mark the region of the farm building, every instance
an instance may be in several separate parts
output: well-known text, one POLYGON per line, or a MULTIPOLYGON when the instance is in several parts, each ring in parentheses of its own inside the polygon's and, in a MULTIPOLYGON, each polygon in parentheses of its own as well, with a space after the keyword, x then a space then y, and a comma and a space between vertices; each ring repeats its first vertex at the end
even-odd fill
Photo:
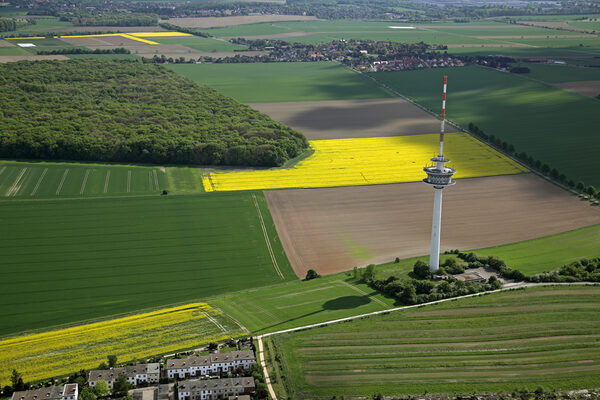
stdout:
POLYGON ((143 382, 146 383, 158 383, 160 378, 160 363, 151 363, 149 364, 138 364, 134 366, 129 366, 113 368, 106 370, 96 370, 90 371, 88 381, 90 387, 95 387, 97 381, 102 380, 106 381, 110 389, 112 389, 115 382, 120 374, 125 374, 129 383, 133 385, 137 385, 143 382))
POLYGON ((192 380, 180 382, 178 386, 178 400, 208 400, 228 398, 240 395, 244 395, 254 392, 255 388, 255 383, 253 377, 244 377, 242 378, 230 378, 202 380, 192 380))
POLYGON ((11 400, 42 400, 40 399, 49 400, 77 400, 78 396, 78 384, 74 383, 75 384, 68 384, 61 386, 44 387, 39 389, 26 391, 20 391, 13 393, 11 400))
POLYGON ((222 372, 226 372, 240 368, 247 369, 256 362, 255 356, 252 351, 236 351, 228 353, 216 353, 205 356, 193 357, 189 357, 185 359, 174 359, 168 360, 166 365, 167 375, 169 379, 208 375, 213 375, 222 372))

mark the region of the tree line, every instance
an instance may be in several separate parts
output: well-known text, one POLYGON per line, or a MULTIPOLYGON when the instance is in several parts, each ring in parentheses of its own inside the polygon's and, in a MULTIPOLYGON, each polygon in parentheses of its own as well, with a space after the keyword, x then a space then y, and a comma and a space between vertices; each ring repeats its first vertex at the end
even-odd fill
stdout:
POLYGON ((17 23, 15 19, 9 18, 0 18, 0 32, 16 31, 17 27, 17 23))
POLYGON ((519 160, 530 168, 535 170, 557 182, 566 186, 573 190, 586 195, 591 199, 600 200, 600 190, 595 188, 593 185, 588 185, 581 181, 577 182, 568 178, 565 174, 545 163, 524 152, 516 152, 515 146, 492 135, 488 135, 482 130, 471 122, 468 126, 468 130, 473 134, 500 149, 519 160))
POLYGON ((124 48, 104 49, 93 49, 72 47, 70 48, 66 48, 54 50, 36 50, 37 55, 57 55, 80 54, 131 54, 130 50, 124 48))
POLYGON ((72 160, 217 165, 278 166, 308 148, 308 142, 303 135, 236 101, 223 95, 208 87, 197 84, 160 66, 127 60, 105 60, 86 59, 62 61, 15 62, 0 65, 0 158, 72 160))
POLYGON ((100 13, 78 12, 74 13, 68 12, 60 15, 60 21, 70 21, 76 26, 156 26, 158 23, 158 17, 153 14, 127 13, 100 13))

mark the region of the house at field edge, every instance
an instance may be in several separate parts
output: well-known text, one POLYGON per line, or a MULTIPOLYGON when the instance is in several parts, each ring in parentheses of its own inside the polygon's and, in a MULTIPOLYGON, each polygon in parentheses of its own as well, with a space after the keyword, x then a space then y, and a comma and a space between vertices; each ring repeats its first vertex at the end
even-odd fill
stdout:
POLYGON ((238 368, 247 369, 257 362, 253 351, 245 351, 235 351, 227 353, 216 353, 205 356, 194 357, 190 357, 183 359, 169 359, 166 364, 167 375, 169 379, 184 378, 198 376, 213 375, 238 369, 238 368))
POLYGON ((74 383, 72 384, 68 384, 61 386, 46 387, 34 390, 22 391, 13 393, 11 400, 78 400, 78 384, 74 383))
POLYGON ((160 363, 150 363, 148 364, 138 364, 134 366, 128 366, 106 369, 108 370, 96 370, 90 371, 88 380, 89 386, 94 387, 99 380, 103 380, 107 382, 109 388, 112 390, 115 382, 120 374, 126 375, 128 382, 133 385, 137 385, 141 383, 158 383, 160 378, 160 363))
POLYGON ((255 383, 253 377, 245 377, 241 378, 208 379, 204 380, 189 380, 178 383, 178 400, 205 400, 228 399, 236 396, 249 394, 255 391, 255 383))

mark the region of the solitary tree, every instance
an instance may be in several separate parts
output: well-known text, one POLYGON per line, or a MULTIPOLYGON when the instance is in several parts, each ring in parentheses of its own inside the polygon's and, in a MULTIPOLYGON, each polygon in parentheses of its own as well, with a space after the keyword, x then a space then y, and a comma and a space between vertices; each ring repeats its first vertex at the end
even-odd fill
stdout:
POLYGON ((117 356, 115 355, 109 355, 107 356, 108 362, 108 366, 111 368, 115 367, 117 364, 117 356))
POLYGON ((363 275, 363 281, 368 282, 372 281, 374 279, 375 271, 375 265, 373 264, 371 264, 367 266, 363 275))
POLYGON ((305 279, 305 281, 311 280, 314 279, 318 278, 321 276, 313 269, 309 269, 307 272, 305 279))
POLYGON ((100 380, 98 381, 97 381, 95 386, 94 389, 95 394, 99 397, 105 397, 109 395, 110 391, 107 382, 104 380, 100 380))
POLYGON ((125 374, 121 373, 118 377, 114 384, 113 389, 113 391, 114 395, 118 396, 122 396, 126 394, 129 389, 131 388, 131 384, 128 382, 127 377, 125 374))
POLYGON ((25 390, 25 386, 22 377, 22 375, 15 369, 12 370, 11 381, 12 387, 15 392, 17 391, 21 391, 25 390))

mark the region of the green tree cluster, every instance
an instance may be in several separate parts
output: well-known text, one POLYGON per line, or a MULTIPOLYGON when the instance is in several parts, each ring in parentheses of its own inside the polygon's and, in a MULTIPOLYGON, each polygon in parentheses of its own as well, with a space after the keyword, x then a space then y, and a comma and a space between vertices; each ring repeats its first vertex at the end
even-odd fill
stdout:
POLYGON ((303 135, 236 101, 223 95, 208 87, 197 84, 158 65, 140 63, 136 61, 82 59, 84 60, 21 62, 0 64, 0 157, 9 158, 44 159, 214 165, 278 166, 299 154, 308 147, 308 142, 303 135))
POLYGON ((74 15, 68 13, 61 15, 61 20, 72 22, 74 26, 156 26, 158 23, 158 16, 151 14, 129 13, 97 13, 79 12, 74 15))
POLYGON ((17 24, 15 19, 9 18, 0 18, 0 32, 2 32, 15 31, 17 28, 17 24))

